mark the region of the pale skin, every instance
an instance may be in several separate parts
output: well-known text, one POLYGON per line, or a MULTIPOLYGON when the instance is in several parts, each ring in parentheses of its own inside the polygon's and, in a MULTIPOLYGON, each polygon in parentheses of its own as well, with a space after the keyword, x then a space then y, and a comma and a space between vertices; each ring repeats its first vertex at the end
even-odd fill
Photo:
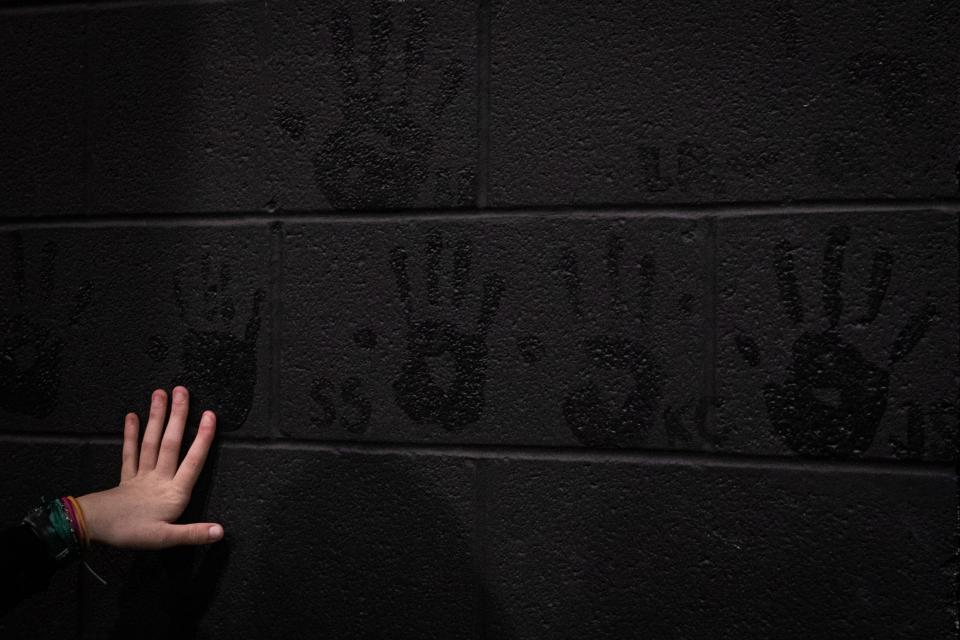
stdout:
POLYGON ((157 549, 180 545, 197 545, 211 543, 223 538, 223 527, 217 523, 173 524, 187 506, 194 486, 201 472, 215 434, 216 416, 212 411, 203 411, 197 434, 182 462, 178 460, 188 409, 189 395, 186 387, 178 386, 173 389, 170 416, 165 429, 163 423, 166 412, 167 394, 162 388, 153 392, 148 422, 139 448, 139 419, 135 413, 128 413, 125 417, 120 484, 112 488, 78 497, 92 542, 123 548, 157 549))

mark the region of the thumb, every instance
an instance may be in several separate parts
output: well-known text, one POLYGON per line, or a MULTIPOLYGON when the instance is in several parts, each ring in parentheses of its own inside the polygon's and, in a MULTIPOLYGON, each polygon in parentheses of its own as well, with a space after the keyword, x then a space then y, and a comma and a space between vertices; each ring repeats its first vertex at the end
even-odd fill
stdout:
POLYGON ((214 523, 193 523, 189 524, 177 525, 170 524, 165 527, 162 533, 163 547, 183 545, 199 545, 212 543, 221 539, 224 533, 222 525, 214 523))

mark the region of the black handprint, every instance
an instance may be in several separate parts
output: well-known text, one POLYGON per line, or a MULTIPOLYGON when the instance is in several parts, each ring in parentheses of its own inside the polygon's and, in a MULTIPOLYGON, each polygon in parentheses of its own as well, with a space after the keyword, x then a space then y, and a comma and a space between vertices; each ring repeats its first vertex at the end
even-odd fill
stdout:
MULTIPOLYGON (((834 456, 849 456, 863 453, 872 443, 885 410, 889 385, 889 371, 867 360, 856 347, 843 340, 838 332, 843 306, 841 287, 844 251, 849 238, 849 227, 837 226, 830 230, 824 254, 822 277, 822 303, 826 330, 805 330, 793 344, 793 358, 784 384, 769 383, 764 386, 763 394, 768 414, 776 432, 793 451, 803 454, 834 456)), ((802 300, 793 265, 793 248, 785 241, 777 244, 775 264, 780 299, 788 316, 799 326, 804 320, 802 300)), ((888 249, 875 251, 868 291, 868 311, 856 322, 861 326, 869 325, 877 317, 889 283, 893 259, 888 249)), ((927 303, 911 318, 895 339, 889 358, 889 365, 893 365, 905 357, 923 336, 937 314, 934 305, 927 303)), ((756 342, 748 336, 737 335, 736 344, 744 360, 753 365, 760 363, 756 342)))
MULTIPOLYGON (((391 251, 391 264, 404 310, 408 357, 393 385, 395 402, 414 422, 437 424, 452 431, 479 420, 485 405, 484 392, 486 378, 487 334, 499 305, 505 282, 498 274, 485 276, 476 330, 463 331, 452 320, 432 318, 415 320, 410 281, 407 270, 407 252, 402 246, 391 251), (449 382, 445 383, 430 364, 445 358, 449 359, 453 371, 449 382)), ((458 243, 453 250, 452 287, 448 298, 449 310, 458 316, 465 298, 471 270, 472 244, 466 240, 458 243)), ((429 236, 427 246, 427 298, 431 316, 439 313, 445 297, 441 295, 441 262, 443 247, 440 233, 429 236)))
MULTIPOLYGON (((219 430, 234 431, 243 425, 251 407, 257 375, 256 349, 261 320, 261 307, 265 294, 260 287, 254 293, 251 313, 242 337, 236 337, 230 329, 236 312, 234 300, 227 293, 230 281, 229 265, 225 262, 221 263, 218 283, 211 280, 211 254, 205 254, 202 259, 203 304, 204 312, 201 320, 188 318, 186 302, 183 295, 183 267, 178 267, 174 275, 174 295, 180 318, 187 328, 181 339, 180 371, 172 383, 185 385, 191 391, 191 407, 209 407, 216 411, 219 430), (208 322, 220 328, 201 328, 197 326, 208 322)), ((150 355, 162 360, 168 349, 164 340, 158 336, 151 336, 150 355)))
MULTIPOLYGON (((62 334, 66 327, 50 328, 33 321, 26 312, 20 311, 13 313, 0 313, 0 407, 11 412, 42 418, 50 414, 55 407, 60 387, 61 357, 64 345, 62 334)), ((14 232, 10 235, 14 260, 14 275, 17 297, 17 308, 23 309, 26 274, 23 240, 21 232, 14 232)), ((43 246, 38 290, 47 297, 55 288, 55 265, 57 245, 49 240, 43 246)), ((66 326, 74 326, 92 299, 92 285, 87 281, 77 292, 66 326)))
MULTIPOLYGON (((563 414, 574 435, 585 445, 600 447, 625 446, 641 444, 655 423, 662 395, 661 368, 654 354, 638 341, 619 335, 595 335, 586 339, 583 346, 590 359, 594 372, 588 381, 569 390, 563 402, 563 414), (602 388, 610 385, 599 385, 595 377, 609 371, 626 373, 630 380, 629 389, 623 399, 609 398, 602 388)), ((605 259, 605 270, 611 297, 611 307, 615 314, 626 315, 628 310, 623 298, 620 281, 620 271, 623 240, 611 234, 605 259)), ((572 311, 579 317, 581 313, 581 287, 577 257, 570 248, 561 255, 559 269, 572 311)), ((641 296, 642 313, 647 314, 656 270, 653 258, 646 256, 640 262, 641 296)))
POLYGON ((354 59, 354 35, 350 16, 341 6, 331 10, 330 30, 342 93, 343 125, 328 136, 313 156, 314 175, 320 190, 334 208, 381 208, 413 205, 426 179, 434 146, 436 123, 454 98, 465 76, 465 65, 459 60, 451 60, 445 69, 441 86, 431 104, 426 107, 426 117, 419 123, 408 92, 415 86, 423 68, 428 19, 422 6, 404 4, 400 9, 410 11, 410 23, 403 50, 404 77, 395 96, 383 83, 393 22, 387 14, 390 3, 384 0, 371 2, 370 43, 366 89, 362 85, 354 59))

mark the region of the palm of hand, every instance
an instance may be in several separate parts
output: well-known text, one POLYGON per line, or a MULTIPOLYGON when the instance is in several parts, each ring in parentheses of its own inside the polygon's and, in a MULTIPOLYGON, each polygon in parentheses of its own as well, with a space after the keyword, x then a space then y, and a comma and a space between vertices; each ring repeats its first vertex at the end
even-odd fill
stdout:
POLYGON ((160 548, 173 545, 174 541, 169 539, 164 526, 180 517, 190 499, 190 493, 153 469, 121 483, 116 487, 105 492, 117 511, 125 516, 110 520, 99 535, 100 541, 116 546, 139 548, 160 548))
POLYGON ((181 544, 202 544, 215 541, 222 536, 222 528, 212 523, 172 524, 181 515, 189 502, 193 487, 203 467, 215 430, 215 415, 209 411, 203 413, 197 435, 182 462, 178 467, 179 452, 188 408, 188 394, 185 388, 176 386, 168 426, 163 430, 163 421, 166 411, 166 395, 161 389, 154 392, 149 419, 139 452, 137 447, 139 432, 137 415, 132 413, 126 415, 120 484, 110 489, 84 496, 79 499, 85 515, 92 540, 118 547, 149 549, 163 548, 181 544))

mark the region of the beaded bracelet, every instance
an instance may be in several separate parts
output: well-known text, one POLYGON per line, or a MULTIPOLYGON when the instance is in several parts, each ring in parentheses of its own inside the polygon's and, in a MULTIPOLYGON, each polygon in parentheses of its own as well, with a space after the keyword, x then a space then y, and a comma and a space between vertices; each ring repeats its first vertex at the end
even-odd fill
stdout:
POLYGON ((43 542, 50 556, 58 567, 64 566, 80 556, 81 550, 89 548, 89 537, 80 505, 71 495, 49 500, 42 497, 40 506, 30 511, 22 521, 29 525, 43 542))

